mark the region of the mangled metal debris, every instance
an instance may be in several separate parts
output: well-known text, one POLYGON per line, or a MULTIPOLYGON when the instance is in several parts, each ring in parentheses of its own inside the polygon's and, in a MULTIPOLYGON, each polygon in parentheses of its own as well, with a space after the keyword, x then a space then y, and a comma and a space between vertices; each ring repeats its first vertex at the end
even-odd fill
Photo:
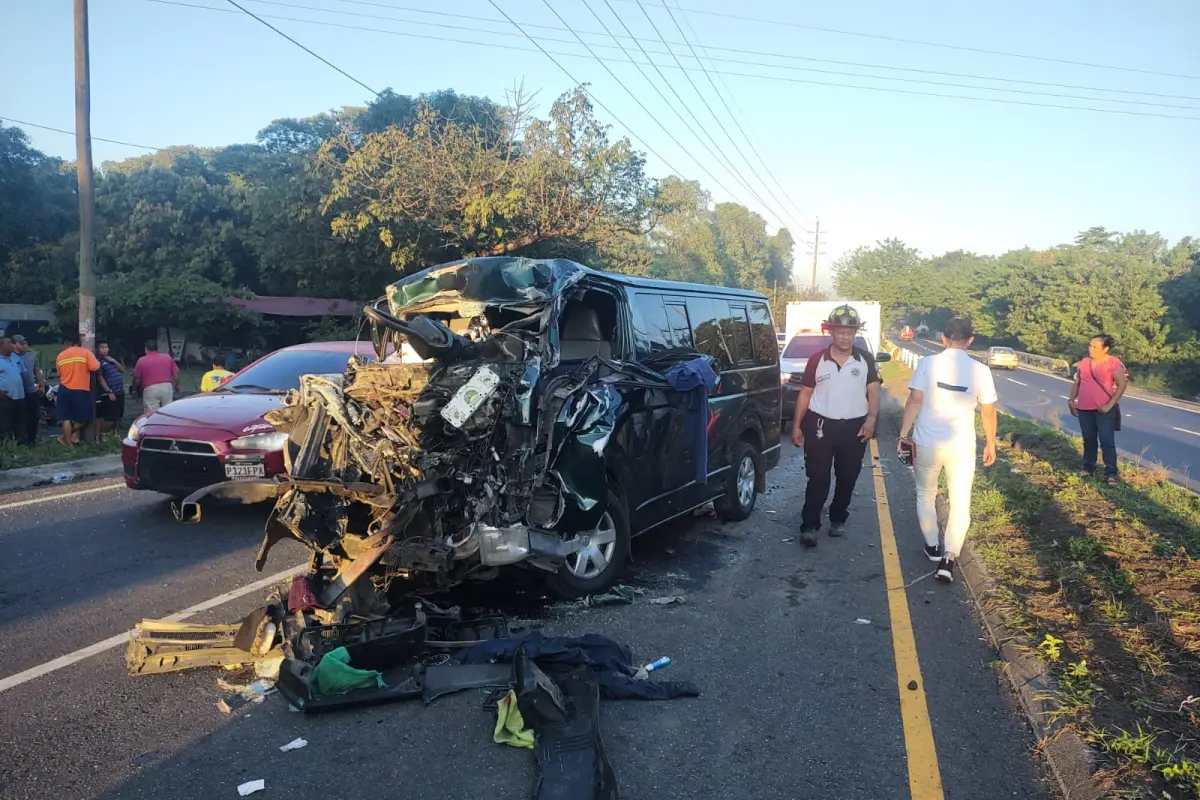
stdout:
MULTIPOLYGON (((605 454, 624 402, 618 384, 667 386, 662 377, 642 366, 608 361, 599 355, 565 362, 560 351, 559 318, 587 269, 570 261, 487 258, 458 262, 405 278, 388 288, 386 299, 366 308, 379 360, 352 358, 344 375, 310 375, 266 419, 289 438, 285 453, 288 476, 270 480, 225 482, 195 492, 178 507, 180 519, 198 521, 202 499, 221 498, 252 502, 275 498, 255 567, 261 572, 274 545, 285 539, 297 540, 312 552, 309 580, 316 607, 332 612, 339 623, 347 608, 358 614, 386 614, 397 598, 497 576, 499 568, 519 564, 561 579, 566 561, 609 563, 598 548, 611 546, 616 534, 606 516, 609 493, 605 454), (401 343, 422 360, 404 361, 401 343)), ((586 594, 586 590, 568 587, 562 593, 586 594)))
POLYGON ((144 620, 136 625, 127 648, 126 661, 128 670, 135 675, 159 674, 203 667, 233 667, 283 658, 281 647, 274 646, 275 630, 265 631, 252 631, 249 642, 238 634, 247 626, 243 623, 228 625, 210 625, 144 620))

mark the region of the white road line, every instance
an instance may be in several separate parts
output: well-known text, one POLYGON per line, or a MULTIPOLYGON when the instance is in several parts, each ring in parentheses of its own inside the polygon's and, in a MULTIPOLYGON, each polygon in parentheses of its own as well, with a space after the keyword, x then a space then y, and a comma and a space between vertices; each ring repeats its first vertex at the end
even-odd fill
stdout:
POLYGON ((1026 387, 1029 385, 1027 384, 1016 380, 1012 378, 1006 378, 1008 381, 1021 386, 1026 387))
MULTIPOLYGON (((133 630, 129 630, 50 661, 23 671, 0 680, 0 693, 103 652, 127 642, 133 630)), ((177 622, 211 609, 255 591, 259 591, 300 572, 306 569, 305 565, 300 565, 256 581, 162 618, 165 622, 177 622)))
POLYGON ((1186 433, 1197 436, 1200 436, 1200 432, 1178 427, 1173 427, 1173 430, 1186 433))
POLYGON ((124 482, 116 482, 92 488, 63 493, 48 494, 37 498, 0 505, 0 511, 28 506, 53 501, 88 495, 124 486, 124 482))
MULTIPOLYGON (((1137 401, 1144 402, 1180 411, 1196 414, 1200 414, 1197 409, 1187 406, 1178 404, 1168 401, 1154 399, 1144 395, 1140 395, 1125 394, 1122 399, 1133 401, 1137 401)), ((1073 380, 1049 373, 1032 369, 1022 366, 1017 367, 1022 371, 1067 383, 1073 383, 1073 380)))
POLYGON ((1061 396, 1060 395, 1061 399, 1067 400, 1071 399, 1067 396, 1061 396))

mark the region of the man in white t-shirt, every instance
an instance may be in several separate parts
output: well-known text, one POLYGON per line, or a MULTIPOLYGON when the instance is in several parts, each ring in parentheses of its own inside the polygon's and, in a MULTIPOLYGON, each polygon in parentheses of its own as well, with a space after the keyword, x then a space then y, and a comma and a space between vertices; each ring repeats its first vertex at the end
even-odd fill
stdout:
POLYGON ((926 542, 925 553, 930 560, 938 562, 936 577, 944 582, 953 582, 953 571, 970 523, 970 503, 976 460, 975 409, 980 404, 985 438, 983 465, 990 466, 996 461, 997 395, 990 368, 970 357, 967 351, 973 340, 972 324, 968 319, 954 318, 945 326, 942 337, 945 351, 920 359, 909 385, 910 393, 904 410, 898 446, 915 445, 914 465, 918 519, 926 542), (939 546, 936 501, 940 473, 945 469, 949 506, 944 548, 939 546))

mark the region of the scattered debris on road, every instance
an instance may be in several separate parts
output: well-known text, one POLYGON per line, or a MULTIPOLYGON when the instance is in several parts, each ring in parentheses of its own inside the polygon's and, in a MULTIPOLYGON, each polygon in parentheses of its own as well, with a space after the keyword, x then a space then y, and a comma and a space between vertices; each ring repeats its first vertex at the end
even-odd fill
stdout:
POLYGON ((265 790, 265 779, 258 779, 241 784, 237 788, 239 795, 244 797, 257 792, 265 790))
POLYGON ((675 596, 670 596, 651 598, 648 602, 653 605, 666 605, 679 604, 681 605, 686 603, 686 598, 682 595, 673 595, 675 596))
POLYGON ((304 738, 297 738, 279 748, 281 752, 287 752, 305 747, 308 743, 304 738))

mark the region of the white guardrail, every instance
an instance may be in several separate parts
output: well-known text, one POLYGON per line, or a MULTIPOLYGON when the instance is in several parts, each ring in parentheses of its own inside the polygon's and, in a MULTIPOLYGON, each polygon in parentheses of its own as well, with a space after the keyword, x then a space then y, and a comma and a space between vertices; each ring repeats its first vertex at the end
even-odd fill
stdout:
MULTIPOLYGON (((1072 377, 1070 364, 1065 360, 1016 351, 1018 361, 1021 365, 1034 370, 1067 378, 1072 377)), ((916 363, 925 355, 901 348, 891 341, 885 341, 887 348, 893 359, 915 369, 916 363)), ((984 351, 969 351, 969 356, 983 362, 985 355, 984 351)))
POLYGON ((903 349, 894 344, 893 342, 885 340, 884 345, 894 361, 898 361, 912 369, 915 369, 917 363, 923 356, 912 351, 903 349))

